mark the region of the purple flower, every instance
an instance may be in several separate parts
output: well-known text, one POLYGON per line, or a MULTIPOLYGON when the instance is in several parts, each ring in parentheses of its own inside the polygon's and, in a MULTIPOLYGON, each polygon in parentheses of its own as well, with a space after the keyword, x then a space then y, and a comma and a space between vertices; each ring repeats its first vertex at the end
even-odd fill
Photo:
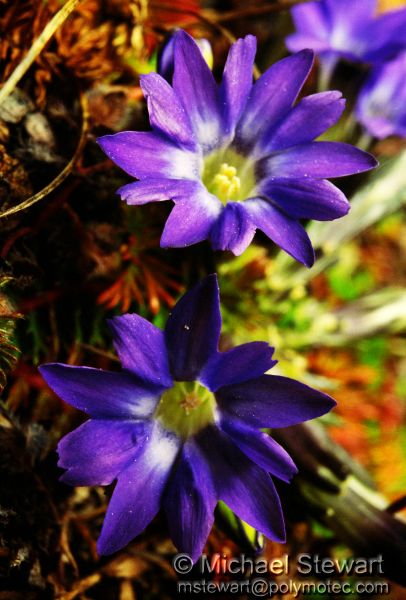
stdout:
POLYGON ((313 248, 300 219, 331 220, 346 214, 349 206, 344 194, 324 178, 358 173, 372 168, 377 164, 373 157, 347 144, 312 141, 338 120, 345 105, 339 92, 328 92, 307 97, 293 105, 312 66, 313 52, 304 51, 275 63, 253 86, 252 73, 257 41, 252 35, 238 41, 231 48, 224 71, 222 83, 218 86, 198 47, 188 34, 180 30, 175 37, 175 65, 172 87, 156 73, 143 76, 140 82, 147 100, 152 132, 124 132, 99 138, 99 143, 110 158, 138 181, 124 186, 118 191, 128 204, 139 205, 153 201, 172 200, 175 205, 166 223, 161 240, 161 247, 184 247, 209 238, 214 249, 227 250, 239 255, 247 248, 258 228, 293 257, 311 267, 314 261, 313 248))
MULTIPOLYGON (((158 55, 157 70, 160 75, 170 83, 172 82, 174 70, 174 59, 176 39, 176 34, 172 33, 166 40, 162 46, 158 55)), ((202 55, 209 67, 212 68, 213 64, 213 51, 210 42, 204 38, 201 38, 194 40, 199 48, 202 55)))
POLYGON ((283 515, 271 475, 288 482, 297 470, 287 452, 260 429, 289 426, 324 414, 336 404, 329 396, 286 377, 263 375, 277 362, 272 359, 273 349, 263 342, 248 343, 224 352, 217 352, 221 323, 217 277, 213 274, 188 292, 175 307, 163 331, 134 313, 115 318, 110 322, 116 349, 123 366, 122 372, 111 372, 85 367, 57 364, 45 364, 39 369, 50 387, 68 403, 90 415, 90 419, 59 442, 60 466, 68 469, 61 479, 71 485, 106 485, 117 479, 98 544, 100 554, 109 554, 119 550, 144 530, 162 506, 167 514, 170 533, 179 550, 190 553, 195 561, 200 555, 213 523, 213 511, 220 498, 241 518, 274 540, 283 541, 285 537, 283 515))
POLYGON ((371 135, 381 139, 390 135, 397 135, 406 137, 406 52, 402 52, 397 58, 374 69, 361 91, 357 101, 356 110, 357 119, 362 123, 371 135))
POLYGON ((296 32, 286 38, 286 44, 290 51, 296 52, 305 48, 311 48, 318 55, 325 69, 330 72, 338 60, 342 58, 359 62, 381 62, 393 56, 400 50, 405 47, 406 9, 393 10, 376 17, 377 0, 320 0, 297 5, 292 8, 291 12, 296 28, 296 32))

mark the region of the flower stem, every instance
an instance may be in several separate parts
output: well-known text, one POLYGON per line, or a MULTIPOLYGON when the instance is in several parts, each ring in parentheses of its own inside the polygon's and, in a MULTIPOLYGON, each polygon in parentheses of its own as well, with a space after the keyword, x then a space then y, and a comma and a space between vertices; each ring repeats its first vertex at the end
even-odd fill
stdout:
POLYGON ((357 122, 354 112, 351 112, 344 124, 343 131, 343 139, 345 139, 349 140, 352 136, 354 132, 357 122))
POLYGON ((317 87, 319 92, 323 92, 329 89, 333 73, 335 69, 336 63, 336 57, 332 58, 325 58, 320 60, 318 76, 318 83, 317 87))
POLYGON ((367 150, 369 149, 373 142, 373 136, 368 133, 367 131, 363 131, 358 140, 356 144, 357 147, 363 150, 367 150))

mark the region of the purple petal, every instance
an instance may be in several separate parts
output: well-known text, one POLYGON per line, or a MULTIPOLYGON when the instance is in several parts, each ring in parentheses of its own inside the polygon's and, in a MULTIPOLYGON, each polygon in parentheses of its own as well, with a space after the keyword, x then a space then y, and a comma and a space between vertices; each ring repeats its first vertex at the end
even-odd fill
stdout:
POLYGON ((310 34, 305 34, 297 32, 286 37, 285 42, 286 46, 291 53, 296 53, 305 49, 309 49, 313 50, 316 54, 323 53, 329 50, 330 46, 328 39, 318 38, 316 34, 308 33, 310 34))
POLYGON ((362 2, 355 2, 351 0, 322 0, 318 2, 312 2, 293 7, 291 13, 297 30, 297 34, 290 35, 286 41, 289 50, 294 51, 302 48, 301 43, 308 41, 310 45, 304 47, 310 47, 319 52, 328 48, 320 47, 324 43, 328 47, 336 50, 349 51, 356 50, 359 43, 358 39, 359 33, 365 26, 366 22, 370 21, 376 8, 376 0, 362 0, 362 2), (310 43, 313 36, 314 43, 310 43), (300 41, 300 36, 304 37, 300 41))
POLYGON ((140 419, 149 417, 155 409, 161 390, 155 386, 143 382, 128 372, 112 372, 86 367, 80 367, 55 363, 50 363, 39 367, 41 374, 51 389, 66 402, 72 406, 87 413, 96 418, 107 419, 131 418, 140 419))
POLYGON ((313 140, 338 121, 345 107, 345 101, 341 96, 341 92, 330 91, 308 96, 303 99, 288 113, 286 117, 276 128, 271 134, 269 142, 266 145, 266 151, 270 152, 287 148, 313 140))
POLYGON ((227 133, 232 133, 244 109, 247 99, 252 87, 253 75, 253 68, 256 50, 256 38, 250 34, 244 38, 239 40, 231 46, 223 74, 222 82, 220 88, 220 95, 222 106, 224 106, 223 117, 227 133))
POLYGON ((221 125, 218 88, 213 76, 198 47, 192 37, 182 30, 175 34, 175 64, 173 80, 173 87, 175 94, 179 99, 188 115, 196 138, 201 145, 207 150, 211 149, 218 144, 221 132, 221 125))
MULTIPOLYGON (((316 2, 308 2, 292 7, 291 14, 293 20, 296 28, 296 32, 286 37, 285 42, 288 49, 292 52, 298 52, 304 49, 310 48, 324 60, 324 56, 331 48, 331 32, 332 26, 330 14, 324 2, 318 1, 316 2)), ((337 53, 333 52, 336 57, 337 53)), ((335 58, 335 62, 339 59, 335 58)))
POLYGON ((389 61, 374 69, 359 94, 356 109, 357 118, 366 128, 370 134, 381 139, 390 135, 397 135, 406 136, 406 52, 402 52, 395 60, 389 61))
POLYGON ((175 200, 175 205, 166 222, 160 243, 161 247, 185 247, 202 241, 208 238, 211 230, 221 212, 222 206, 220 202, 215 196, 211 194, 201 185, 196 184, 191 188, 190 195, 179 200, 175 200))
POLYGON ((237 127, 237 147, 240 143, 244 147, 254 146, 262 137, 267 140, 267 131, 275 125, 288 111, 297 97, 311 68, 313 60, 313 52, 305 50, 298 54, 282 59, 269 68, 258 80, 253 87, 248 99, 243 115, 237 127))
POLYGON ((284 481, 289 482, 298 470, 288 453, 274 440, 267 434, 248 426, 242 422, 227 417, 221 421, 221 427, 233 440, 244 453, 256 464, 273 475, 284 481))
POLYGON ((179 462, 168 486, 164 501, 164 505, 167 515, 170 534, 173 541, 180 552, 185 552, 191 556, 194 562, 198 559, 202 552, 214 521, 214 511, 217 501, 217 496, 215 492, 209 467, 198 446, 190 438, 184 446, 179 462))
POLYGON ((230 250, 234 255, 238 255, 242 254, 251 242, 255 234, 256 226, 252 221, 248 212, 246 211, 243 203, 235 202, 228 202, 218 218, 211 231, 210 236, 212 246, 214 250, 230 250))
POLYGON ((162 495, 179 448, 179 441, 155 423, 154 427, 137 458, 127 469, 120 474, 106 513, 101 534, 97 544, 98 550, 101 555, 111 554, 121 549, 144 530, 157 513, 160 507, 162 495))
POLYGON ((296 146, 270 156, 263 160, 265 171, 271 176, 279 178, 287 177, 292 178, 309 177, 319 179, 345 176, 363 172, 375 168, 378 163, 372 155, 349 144, 338 142, 313 142, 296 146))
POLYGON ((309 36, 313 36, 316 42, 324 39, 327 43, 330 32, 330 24, 327 12, 323 2, 318 1, 316 2, 309 2, 292 7, 290 12, 296 28, 297 32, 286 39, 286 45, 292 52, 296 52, 305 48, 314 48, 313 45, 302 46, 298 44, 292 46, 291 39, 295 36, 299 37, 299 35, 309 36))
MULTIPOLYGON (((162 46, 157 58, 158 59, 157 70, 160 75, 170 83, 172 82, 175 57, 175 48, 178 35, 174 29, 162 46)), ((200 39, 194 40, 206 62, 213 62, 213 51, 210 42, 204 38, 198 38, 200 39)))
POLYGON ((193 148, 195 145, 194 137, 189 118, 171 86, 159 75, 155 73, 151 73, 140 77, 140 84, 142 89, 147 100, 149 115, 151 126, 179 143, 193 148))
POLYGON ((216 393, 216 399, 221 409, 255 427, 285 427, 318 417, 330 411, 337 404, 331 397, 308 386, 287 377, 268 375, 263 376, 240 384, 229 385, 219 389, 216 393))
POLYGON ((173 77, 174 65, 174 56, 176 36, 172 33, 167 36, 160 48, 157 58, 157 71, 167 82, 171 83, 173 77))
POLYGON ((350 205, 344 194, 335 186, 328 181, 324 180, 289 179, 273 179, 265 180, 261 185, 261 191, 274 202, 287 214, 296 219, 332 220, 343 216, 349 212, 350 205))
POLYGON ((59 460, 58 465, 69 470, 61 477, 61 481, 74 486, 108 485, 134 460, 143 442, 146 431, 146 422, 107 420, 88 420, 75 430, 63 437, 58 445, 59 460))
POLYGON ((179 147, 156 132, 147 132, 125 131, 116 134, 103 136, 97 140, 103 150, 109 158, 130 175, 139 179, 150 178, 152 172, 155 178, 176 178, 199 179, 199 161, 197 155, 179 147))
POLYGON ((221 323, 219 289, 216 275, 210 275, 189 291, 178 301, 167 321, 165 332, 169 355, 171 372, 174 379, 178 381, 192 381, 197 379, 202 369, 211 356, 217 352, 221 323))
POLYGON ((364 60, 378 63, 395 57, 397 53, 405 49, 406 10, 404 7, 395 10, 391 10, 381 14, 373 20, 364 28, 363 37, 365 43, 364 60))
POLYGON ((365 57, 365 53, 374 43, 374 38, 367 33, 370 24, 377 20, 372 18, 376 8, 376 0, 364 0, 357 2, 350 0, 323 0, 316 2, 312 2, 294 7, 291 11, 297 31, 286 39, 286 45, 292 52, 308 47, 323 55, 330 49, 338 56, 343 56, 353 60, 358 60, 365 57))
POLYGON ((238 447, 232 442, 231 438, 214 427, 209 427, 200 434, 198 440, 208 459, 213 475, 213 479, 219 496, 239 517, 274 541, 285 542, 284 521, 280 501, 270 476, 262 469, 258 467, 240 451, 238 447))
POLYGON ((121 195, 122 200, 126 201, 130 205, 142 205, 151 202, 172 200, 177 201, 185 198, 189 198, 191 194, 196 194, 196 191, 199 187, 196 181, 184 179, 172 179, 150 178, 147 180, 134 182, 121 187, 116 192, 121 195))
POLYGON ((250 213, 252 219, 258 228, 263 231, 266 235, 286 252, 294 258, 310 268, 314 262, 314 251, 307 233, 299 222, 285 214, 279 209, 267 201, 259 198, 248 200, 245 204, 250 213))
POLYGON ((209 360, 199 378, 202 383, 212 391, 215 391, 222 386, 242 382, 262 375, 276 364, 277 360, 272 360, 274 349, 265 342, 250 342, 236 347, 228 351, 215 354, 209 360))
MULTIPOLYGON (((337 35, 340 34, 340 39, 343 39, 343 32, 349 32, 358 30, 364 27, 365 23, 371 20, 376 10, 377 6, 376 0, 362 0, 362 2, 355 2, 352 0, 324 0, 327 10, 330 14, 330 18, 333 25, 334 30, 337 30, 337 35)), ((347 33, 348 40, 352 40, 351 39, 347 33)))
POLYGON ((159 389, 171 387, 173 383, 169 370, 169 365, 165 341, 164 333, 154 325, 137 314, 126 314, 108 321, 114 337, 114 345, 123 367, 133 372, 136 376, 150 384, 156 385, 159 389))
MULTIPOLYGON (((175 48, 177 36, 177 33, 174 29, 162 46, 157 58, 157 71, 164 79, 170 83, 172 82, 174 69, 174 60, 175 48)), ((194 40, 203 56, 208 64, 213 61, 212 51, 212 47, 208 39, 203 38, 199 38, 194 40)))

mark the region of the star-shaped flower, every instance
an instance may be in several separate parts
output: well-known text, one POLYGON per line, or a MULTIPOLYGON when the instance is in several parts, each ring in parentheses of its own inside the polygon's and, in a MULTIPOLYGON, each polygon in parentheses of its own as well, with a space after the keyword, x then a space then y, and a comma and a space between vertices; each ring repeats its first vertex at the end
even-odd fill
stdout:
POLYGON ((297 31, 286 38, 286 45, 293 53, 306 48, 311 48, 320 58, 321 63, 326 72, 330 73, 339 59, 345 59, 357 62, 380 63, 396 55, 396 53, 405 48, 406 8, 393 10, 377 16, 377 0, 318 0, 294 6, 291 10, 292 17, 297 31))
POLYGON ((218 351, 221 322, 218 285, 216 275, 207 278, 190 291, 176 304, 163 332, 135 313, 113 318, 110 323, 117 352, 123 367, 122 372, 111 372, 90 368, 59 364, 45 364, 39 369, 49 386, 69 404, 87 413, 91 418, 59 442, 60 466, 68 469, 61 479, 71 485, 107 485, 117 480, 98 543, 99 553, 109 554, 123 547, 144 530, 162 506, 167 514, 170 533, 180 551, 189 553, 195 561, 200 555, 213 523, 213 512, 218 500, 222 500, 241 518, 274 540, 283 541, 285 537, 282 509, 271 475, 288 482, 297 471, 287 452, 261 429, 290 426, 326 413, 336 404, 330 397, 290 378, 263 374, 274 366, 273 349, 263 342, 248 343, 224 352, 218 351))
POLYGON ((373 168, 377 163, 372 156, 348 144, 313 140, 338 120, 345 106, 339 92, 328 92, 309 96, 294 104, 312 66, 313 54, 307 50, 273 64, 253 85, 252 76, 257 41, 252 35, 238 41, 231 47, 220 87, 216 82, 197 45, 183 30, 175 33, 173 86, 155 72, 141 77, 141 86, 147 99, 152 132, 128 131, 102 137, 99 142, 106 154, 119 166, 139 181, 124 186, 118 192, 128 204, 136 205, 171 199, 175 205, 166 223, 161 240, 162 247, 184 247, 209 238, 214 249, 229 250, 238 255, 246 249, 258 228, 293 257, 310 267, 314 261, 313 248, 300 219, 332 220, 347 213, 349 205, 343 193, 324 178, 344 176, 373 168))

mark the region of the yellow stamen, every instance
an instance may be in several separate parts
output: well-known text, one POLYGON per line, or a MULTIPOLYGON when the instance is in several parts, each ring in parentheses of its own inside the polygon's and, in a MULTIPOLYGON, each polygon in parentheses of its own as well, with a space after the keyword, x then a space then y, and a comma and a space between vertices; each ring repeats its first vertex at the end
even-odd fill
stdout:
POLYGON ((241 155, 229 148, 216 151, 204 158, 201 173, 202 181, 208 191, 215 196, 225 205, 230 201, 235 202, 241 202, 251 197, 255 189, 256 182, 255 173, 255 164, 245 156, 241 155))
POLYGON ((211 187, 215 195, 224 203, 230 200, 237 200, 241 187, 241 183, 240 179, 237 175, 237 169, 227 163, 222 163, 219 171, 213 178, 211 187))
POLYGON ((179 403, 182 408, 183 408, 187 416, 192 411, 196 409, 200 406, 202 402, 198 395, 195 393, 191 393, 184 396, 179 403))

